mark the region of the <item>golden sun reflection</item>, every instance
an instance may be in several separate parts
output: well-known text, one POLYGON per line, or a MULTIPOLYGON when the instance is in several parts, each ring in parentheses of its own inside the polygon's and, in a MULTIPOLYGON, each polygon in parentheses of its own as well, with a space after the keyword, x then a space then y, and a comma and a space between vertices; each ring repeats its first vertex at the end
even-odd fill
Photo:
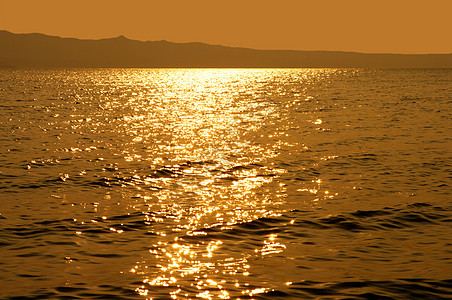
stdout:
MULTIPOLYGON (((149 213, 145 221, 151 224, 149 233, 157 238, 146 255, 130 269, 130 273, 143 278, 142 283, 136 290, 143 297, 152 297, 158 287, 167 289, 173 299, 188 297, 229 299, 234 288, 239 295, 253 296, 270 291, 266 286, 250 286, 248 281, 252 273, 252 261, 283 253, 286 247, 275 234, 255 240, 245 229, 248 223, 279 215, 278 209, 286 196, 286 186, 276 179, 288 171, 269 162, 278 156, 281 151, 287 151, 298 145, 298 141, 290 140, 290 130, 294 125, 277 125, 287 105, 300 105, 313 98, 299 90, 290 90, 293 82, 318 80, 319 74, 326 77, 330 71, 306 70, 299 71, 277 70, 262 70, 208 69, 204 70, 155 70, 151 73, 143 72, 134 82, 143 84, 143 91, 139 90, 125 103, 109 102, 104 105, 105 109, 124 104, 129 113, 121 117, 121 127, 115 128, 130 138, 119 155, 130 165, 146 162, 150 169, 131 169, 130 176, 121 173, 109 181, 131 189, 131 198, 146 202, 149 213), (246 246, 245 251, 233 251, 235 244, 250 242, 254 247, 246 246), (277 85, 286 86, 288 90, 277 89, 279 94, 268 92, 268 87, 277 85), (293 99, 279 104, 279 99, 293 99)), ((308 192, 316 194, 322 181, 318 181, 308 192)), ((318 119, 313 123, 320 125, 323 121, 318 119)))

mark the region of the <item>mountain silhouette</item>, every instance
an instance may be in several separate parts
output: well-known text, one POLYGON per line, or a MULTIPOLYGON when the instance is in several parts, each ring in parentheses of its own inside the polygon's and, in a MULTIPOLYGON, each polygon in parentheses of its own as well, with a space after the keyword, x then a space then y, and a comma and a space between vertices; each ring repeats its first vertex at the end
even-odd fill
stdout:
POLYGON ((35 33, 31 34, 16 34, 0 29, 0 66, 7 67, 147 67, 151 68, 162 67, 187 67, 191 68, 216 67, 240 68, 245 67, 265 68, 338 67, 404 68, 452 68, 452 54, 375 54, 334 51, 261 50, 213 45, 201 43, 176 43, 165 41, 150 41, 146 42, 131 40, 123 36, 112 38, 92 40, 69 38, 64 38, 35 33))

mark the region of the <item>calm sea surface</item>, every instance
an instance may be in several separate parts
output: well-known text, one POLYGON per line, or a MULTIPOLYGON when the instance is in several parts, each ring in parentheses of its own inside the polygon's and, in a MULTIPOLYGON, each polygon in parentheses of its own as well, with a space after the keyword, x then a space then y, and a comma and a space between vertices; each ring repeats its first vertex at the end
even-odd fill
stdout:
POLYGON ((42 70, 0 69, 0 299, 285 299, 446 299, 452 296, 452 127, 451 114, 452 92, 452 69, 381 70, 355 69, 58 69, 42 70))

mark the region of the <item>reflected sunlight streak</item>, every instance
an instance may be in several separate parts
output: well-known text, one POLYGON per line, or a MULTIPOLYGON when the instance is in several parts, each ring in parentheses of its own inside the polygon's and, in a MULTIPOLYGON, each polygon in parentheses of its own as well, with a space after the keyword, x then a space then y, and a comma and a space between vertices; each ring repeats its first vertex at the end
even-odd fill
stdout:
MULTIPOLYGON (((130 82, 132 90, 139 90, 124 105, 130 106, 132 114, 121 117, 124 126, 116 128, 130 137, 130 143, 121 150, 125 161, 131 162, 147 160, 156 173, 150 175, 134 173, 129 182, 121 181, 122 186, 129 185, 140 191, 139 198, 155 199, 162 210, 162 217, 154 216, 148 221, 159 222, 167 229, 152 232, 160 237, 160 241, 149 249, 150 257, 144 257, 129 272, 143 277, 143 285, 135 290, 144 297, 152 295, 152 287, 172 287, 170 294, 173 299, 192 294, 183 286, 189 284, 197 292, 196 297, 208 299, 218 298, 229 299, 231 291, 226 286, 241 286, 244 280, 242 293, 251 296, 269 291, 266 287, 251 289, 247 288, 246 278, 251 272, 250 259, 254 261, 259 253, 262 257, 282 253, 286 246, 276 240, 276 235, 270 235, 268 240, 262 241, 262 247, 246 254, 228 255, 221 250, 226 243, 209 232, 230 232, 237 226, 260 218, 278 215, 273 209, 278 207, 285 196, 285 186, 277 184, 273 193, 258 192, 287 171, 283 169, 265 167, 264 161, 277 157, 281 148, 290 148, 297 144, 282 141, 282 137, 287 137, 286 130, 268 127, 281 117, 281 112, 271 99, 288 96, 287 92, 281 90, 279 95, 268 93, 268 84, 273 85, 283 78, 287 78, 288 71, 262 70, 208 69, 204 70, 155 71, 151 74, 144 72, 130 82), (146 149, 147 156, 138 153, 139 148, 146 149), (141 92, 137 85, 142 85, 149 93, 141 92), (256 134, 269 138, 256 140, 256 134), (168 219, 168 208, 173 217, 168 219)), ((316 80, 319 74, 328 77, 328 70, 304 70, 294 74, 293 82, 316 80)), ((292 105, 297 105, 309 97, 299 92, 290 95, 295 98, 292 105)), ((104 103, 105 110, 120 104, 115 101, 104 103)), ((319 126, 323 122, 318 119, 314 123, 319 126)))

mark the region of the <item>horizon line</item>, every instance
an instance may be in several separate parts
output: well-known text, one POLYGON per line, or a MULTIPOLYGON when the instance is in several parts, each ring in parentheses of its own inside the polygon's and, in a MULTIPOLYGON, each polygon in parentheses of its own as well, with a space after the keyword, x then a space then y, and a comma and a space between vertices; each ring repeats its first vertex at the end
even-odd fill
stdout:
POLYGON ((424 53, 407 53, 385 52, 362 52, 358 51, 336 50, 305 50, 283 49, 262 49, 252 48, 241 46, 231 46, 219 44, 212 44, 205 42, 194 41, 190 42, 179 42, 169 41, 164 39, 160 40, 141 40, 133 39, 129 38, 123 34, 111 37, 97 38, 84 38, 65 36, 60 36, 37 32, 24 32, 18 33, 14 32, 4 29, 0 29, 0 33, 2 31, 17 35, 42 35, 50 37, 55 37, 65 39, 73 39, 83 41, 97 41, 122 38, 130 41, 146 43, 151 42, 164 42, 176 44, 202 44, 212 46, 218 46, 228 48, 242 49, 258 51, 279 51, 302 52, 337 52, 344 53, 367 54, 394 55, 448 55, 452 54, 452 52, 424 53))

